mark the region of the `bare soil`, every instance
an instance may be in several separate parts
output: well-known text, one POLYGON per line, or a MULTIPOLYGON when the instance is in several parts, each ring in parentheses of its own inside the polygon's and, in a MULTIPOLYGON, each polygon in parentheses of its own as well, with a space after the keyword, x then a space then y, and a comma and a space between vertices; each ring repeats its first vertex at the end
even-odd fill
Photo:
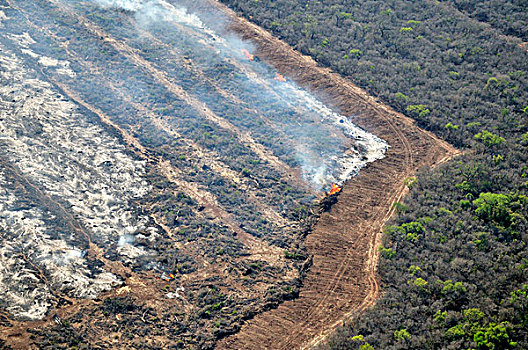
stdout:
MULTIPOLYGON (((454 148, 418 127, 411 120, 383 105, 344 78, 317 64, 260 28, 241 18, 215 0, 209 0, 211 5, 219 8, 233 20, 232 29, 258 45, 257 55, 274 64, 279 71, 345 115, 353 116, 353 122, 389 142, 391 146, 385 158, 371 164, 345 185, 331 211, 323 214, 313 232, 305 239, 308 252, 313 258, 313 265, 307 274, 298 298, 285 302, 275 309, 260 314, 246 322, 239 333, 223 339, 217 346, 222 349, 286 349, 307 348, 320 342, 346 319, 374 304, 379 292, 376 270, 381 229, 394 212, 392 205, 406 194, 404 179, 414 174, 419 167, 436 165, 459 153, 454 148)), ((96 300, 68 300, 69 304, 57 309, 56 315, 64 320, 73 318, 71 325, 91 341, 123 347, 133 348, 146 342, 165 347, 176 345, 176 338, 170 340, 169 331, 185 317, 191 317, 192 306, 187 300, 168 299, 163 296, 168 285, 151 272, 137 272, 119 262, 104 257, 104 248, 95 244, 65 209, 42 193, 37 197, 65 217, 66 221, 89 242, 88 256, 103 263, 105 269, 121 277, 122 287, 100 295, 96 300), (100 307, 105 299, 129 296, 143 305, 138 314, 108 316, 101 313, 100 307), (141 319, 146 328, 149 324, 158 331, 147 338, 137 335, 129 341, 117 335, 125 328, 123 318, 133 322, 141 319), (167 319, 158 320, 154 313, 167 319), (76 319, 74 315, 87 315, 76 319)), ((217 218, 232 232, 249 253, 236 259, 240 262, 262 261, 271 266, 283 267, 284 275, 275 273, 270 279, 286 277, 290 281, 296 277, 296 272, 285 259, 283 250, 247 233, 238 225, 236 217, 225 209, 212 194, 184 180, 177 168, 165 159, 152 153, 128 130, 114 122, 107 113, 91 103, 73 87, 50 78, 51 82, 68 98, 99 117, 102 124, 118 136, 131 153, 148 164, 150 168, 176 187, 183 189, 203 207, 203 214, 217 218)), ((209 121, 236 134, 240 142, 267 162, 285 178, 299 177, 298 171, 289 167, 247 133, 219 116, 168 77, 167 73, 154 65, 125 43, 115 40, 106 32, 78 14, 63 8, 61 13, 77 18, 87 32, 96 36, 149 75, 159 84, 197 110, 209 121)), ((248 299, 265 293, 268 288, 267 280, 262 280, 251 289, 239 281, 224 261, 211 264, 202 255, 202 251, 191 244, 174 241, 174 246, 186 251, 201 267, 194 273, 181 276, 179 283, 187 289, 199 289, 218 276, 225 278, 227 286, 248 299)), ((56 321, 52 312, 44 320, 36 322, 19 322, 0 311, 0 323, 7 319, 8 327, 0 327, 0 337, 12 348, 28 348, 33 337, 32 330, 53 326, 56 321)), ((218 160, 217 155, 188 141, 195 157, 230 181, 249 187, 248 181, 218 160)), ((268 219, 285 228, 293 224, 251 193, 247 196, 268 219)), ((123 98, 152 118, 157 128, 175 136, 182 136, 160 119, 147 114, 148 108, 123 98)), ((162 218, 153 214, 153 219, 171 239, 177 234, 162 218)), ((79 54, 71 53, 71 58, 91 71, 97 71, 98 67, 91 67, 79 54)), ((190 339, 196 334, 190 329, 183 334, 190 339)), ((108 83, 109 91, 118 89, 108 83)), ((26 15, 31 23, 31 14, 26 15)))
POLYGON ((259 315, 245 324, 239 332, 218 344, 219 349, 306 349, 318 344, 353 315, 373 306, 380 293, 376 272, 379 255, 378 251, 383 227, 394 213, 393 204, 401 199, 408 192, 403 180, 414 175, 419 168, 436 165, 445 162, 460 152, 450 145, 416 126, 414 121, 384 105, 348 80, 326 68, 320 67, 312 59, 293 50, 289 45, 274 37, 268 32, 235 14, 223 5, 214 2, 233 20, 232 29, 257 44, 257 55, 273 64, 279 71, 316 95, 345 115, 354 115, 353 122, 389 142, 391 146, 385 158, 370 164, 355 178, 346 183, 337 202, 330 211, 323 214, 314 230, 306 239, 306 246, 313 259, 313 264, 306 276, 298 298, 284 303, 277 308, 259 315))

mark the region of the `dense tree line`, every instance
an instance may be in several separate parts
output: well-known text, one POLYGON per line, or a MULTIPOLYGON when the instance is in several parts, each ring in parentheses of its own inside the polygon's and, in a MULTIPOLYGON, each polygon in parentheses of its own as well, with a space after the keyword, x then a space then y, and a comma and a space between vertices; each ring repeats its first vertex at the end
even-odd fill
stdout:
POLYGON ((417 173, 417 179, 408 181, 411 192, 404 202, 397 205, 398 216, 385 232, 379 269, 383 288, 382 296, 376 306, 341 329, 324 348, 343 349, 401 349, 448 348, 495 349, 528 348, 528 252, 527 248, 528 182, 528 55, 526 49, 526 3, 521 1, 406 1, 400 0, 364 1, 222 0, 229 6, 323 64, 339 72, 396 109, 415 119, 420 125, 465 150, 464 155, 437 169, 417 173))
POLYGON ((517 36, 526 41, 528 40, 528 16, 527 5, 525 1, 521 0, 495 1, 497 0, 472 1, 468 0, 446 0, 451 3, 459 10, 480 21, 488 23, 501 31, 506 35, 517 36))

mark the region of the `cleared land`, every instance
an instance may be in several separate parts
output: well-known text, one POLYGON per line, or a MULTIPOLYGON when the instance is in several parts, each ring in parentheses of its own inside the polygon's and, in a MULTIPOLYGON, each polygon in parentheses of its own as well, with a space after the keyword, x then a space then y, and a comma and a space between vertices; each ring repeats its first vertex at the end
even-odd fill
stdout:
POLYGON ((354 122, 389 142, 391 146, 385 158, 368 165, 356 178, 348 181, 331 211, 322 215, 314 230, 307 238, 305 243, 309 253, 313 258, 313 264, 303 282, 299 298, 282 304, 278 308, 262 314, 245 324, 240 332, 222 342, 219 347, 225 349, 285 349, 308 348, 318 343, 352 314, 361 311, 374 304, 379 293, 376 272, 379 245, 383 226, 394 213, 393 204, 401 199, 407 190, 403 180, 415 174, 417 168, 437 165, 460 153, 450 145, 416 126, 413 121, 383 105, 347 80, 325 68, 320 67, 310 58, 302 55, 261 28, 237 16, 222 5, 223 10, 233 19, 232 29, 258 44, 258 55, 274 63, 280 71, 295 79, 300 85, 325 97, 324 101, 346 115, 355 115, 354 122))
POLYGON ((454 149, 381 104, 347 81, 299 54, 263 30, 237 17, 217 2, 187 4, 194 10, 220 9, 232 22, 232 29, 258 45, 257 55, 274 64, 274 68, 248 61, 239 51, 192 22, 196 19, 165 4, 156 10, 171 17, 160 26, 142 26, 138 10, 102 8, 91 2, 47 0, 0 1, 3 33, 0 37, 3 77, 1 127, 8 132, 0 146, 1 182, 6 191, 0 193, 7 222, 5 240, 10 243, 3 255, 15 257, 1 286, 10 293, 0 315, 0 338, 14 348, 88 343, 92 346, 135 348, 144 344, 165 347, 211 347, 220 338, 219 348, 297 348, 316 343, 350 314, 372 305, 378 293, 375 273, 379 232, 392 213, 392 204, 405 194, 404 180, 420 167, 437 164, 457 153, 454 149), (273 79, 276 69, 361 127, 391 144, 385 158, 370 164, 346 184, 332 210, 323 214, 313 232, 302 241, 309 227, 314 191, 305 181, 313 176, 297 156, 298 142, 311 154, 360 166, 371 161, 367 146, 384 144, 361 129, 353 143, 342 133, 340 117, 299 89, 273 79), (299 294, 299 277, 307 268, 306 251, 313 259, 299 294), (85 285, 95 285, 99 288, 84 296, 85 285), (353 156, 338 157, 353 149, 353 156))

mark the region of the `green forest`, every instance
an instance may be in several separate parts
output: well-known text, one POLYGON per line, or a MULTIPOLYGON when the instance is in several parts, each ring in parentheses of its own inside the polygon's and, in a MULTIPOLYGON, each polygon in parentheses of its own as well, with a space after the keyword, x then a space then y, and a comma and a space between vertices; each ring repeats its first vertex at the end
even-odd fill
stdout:
POLYGON ((397 216, 385 230, 379 267, 382 295, 375 307, 347 323, 321 348, 335 349, 528 349, 528 251, 527 246, 528 182, 528 3, 524 0, 441 0, 437 1, 371 0, 328 0, 324 1, 262 0, 221 0, 241 15, 264 27, 303 53, 346 77, 398 111, 416 120, 418 124, 461 149, 465 154, 432 170, 424 169, 406 183, 411 191, 402 203, 397 203, 397 216))

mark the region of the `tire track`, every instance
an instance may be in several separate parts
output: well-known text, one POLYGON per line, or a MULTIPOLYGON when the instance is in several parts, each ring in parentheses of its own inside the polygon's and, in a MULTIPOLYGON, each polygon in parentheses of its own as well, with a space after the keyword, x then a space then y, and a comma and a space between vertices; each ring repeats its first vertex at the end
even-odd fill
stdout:
MULTIPOLYGON (((379 293, 379 285, 376 278, 377 265, 379 258, 379 253, 376 248, 379 246, 381 240, 382 232, 380 232, 374 236, 370 242, 368 253, 368 259, 366 264, 367 270, 367 277, 370 288, 367 295, 364 298, 360 305, 345 313, 341 318, 341 319, 328 326, 322 333, 314 338, 306 345, 301 348, 303 349, 309 349, 314 347, 322 342, 338 327, 342 325, 342 320, 346 320, 350 318, 354 315, 362 312, 374 305, 379 293)), ((404 186, 393 194, 389 199, 391 208, 380 221, 381 226, 390 220, 395 211, 393 204, 401 200, 408 191, 404 186)))
MULTIPOLYGON (((293 345, 292 340, 299 336, 303 329, 310 323, 313 318, 318 319, 322 317, 322 314, 327 312, 323 305, 333 298, 340 283, 343 279, 346 272, 350 269, 354 253, 352 250, 347 250, 345 257, 341 261, 338 271, 333 277, 329 287, 328 287, 321 292, 322 298, 317 301, 308 311, 306 315, 307 320, 295 327, 290 334, 281 345, 281 349, 291 349, 293 345)), ((377 247, 376 236, 370 243, 368 258, 366 266, 371 289, 365 298, 363 303, 367 304, 370 300, 375 298, 379 289, 374 273, 377 260, 374 258, 378 255, 375 247, 377 247)), ((394 210, 391 210, 385 214, 381 211, 377 211, 373 220, 372 227, 377 227, 390 218, 394 210)), ((388 198, 388 201, 392 204, 397 201, 395 198, 399 199, 402 195, 397 192, 388 198)))
MULTIPOLYGON (((296 326, 290 333, 281 346, 281 349, 287 349, 292 347, 291 340, 296 337, 306 326, 310 322, 310 318, 318 316, 327 311, 321 306, 329 300, 334 294, 350 265, 354 253, 349 249, 342 260, 336 273, 332 279, 331 284, 321 292, 322 297, 311 307, 308 310, 305 317, 306 320, 296 326)), ((413 155, 413 151, 407 138, 394 124, 390 119, 380 112, 378 108, 373 108, 388 124, 397 136, 397 143, 403 145, 405 156, 404 171, 408 173, 411 172, 414 160, 413 155)), ((371 290, 374 289, 372 299, 376 296, 379 288, 374 276, 374 272, 377 261, 375 257, 377 253, 374 248, 377 247, 378 235, 376 235, 371 242, 371 247, 369 250, 369 260, 373 259, 373 263, 366 265, 369 272, 368 278, 371 283, 371 290)), ((385 214, 380 211, 376 212, 375 216, 372 220, 374 226, 381 225, 385 222, 392 216, 394 209, 385 214), (383 214, 385 216, 380 218, 383 214)), ((391 202, 390 207, 397 201, 393 198, 401 198, 404 194, 398 191, 388 199, 391 202)))
POLYGON ((233 22, 231 27, 244 36, 257 42, 259 54, 276 63, 280 70, 290 75, 299 85, 323 91, 331 104, 353 114, 358 114, 356 120, 370 131, 388 141, 391 147, 385 158, 362 170, 358 178, 349 181, 349 185, 358 188, 354 189, 345 186, 337 204, 331 209, 340 215, 348 211, 357 224, 348 233, 339 231, 351 224, 345 222, 339 223, 329 215, 322 216, 314 231, 307 239, 308 252, 317 256, 304 284, 299 299, 286 302, 277 309, 256 317, 243 327, 240 333, 219 343, 220 349, 257 348, 254 343, 264 342, 259 348, 281 349, 308 348, 319 343, 339 325, 343 319, 362 311, 374 304, 379 293, 379 287, 376 277, 376 272, 379 255, 377 248, 381 239, 381 229, 394 213, 393 203, 400 201, 408 190, 402 180, 412 175, 418 167, 437 163, 457 153, 452 147, 431 134, 416 127, 413 121, 383 105, 345 79, 325 68, 320 68, 311 58, 301 55, 259 27, 241 18, 214 0, 209 0, 211 4, 220 7, 233 22), (363 273, 355 285, 366 286, 365 294, 349 285, 349 273, 361 267, 363 273), (341 253, 343 254, 335 268, 335 272, 330 276, 324 275, 335 266, 327 256, 341 253), (355 204, 355 196, 372 201, 362 206, 355 204), (273 339, 264 339, 261 334, 275 334, 273 339), (345 251, 339 250, 339 245, 352 248, 345 251), (357 239, 357 245, 344 244, 357 239), (369 212, 368 217, 362 217, 362 212, 369 212), (366 259, 361 263, 362 257, 366 252, 366 259), (328 235, 336 238, 327 239, 328 235), (364 246, 364 251, 357 251, 364 246))

